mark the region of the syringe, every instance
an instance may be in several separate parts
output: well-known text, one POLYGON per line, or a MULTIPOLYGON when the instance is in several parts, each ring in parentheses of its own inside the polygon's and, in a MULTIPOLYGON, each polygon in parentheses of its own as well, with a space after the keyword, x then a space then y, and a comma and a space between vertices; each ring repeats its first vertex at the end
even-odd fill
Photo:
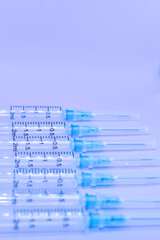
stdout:
POLYGON ((6 193, 0 194, 0 208, 7 206, 12 209, 14 207, 19 208, 23 208, 23 207, 31 209, 36 207, 40 208, 44 208, 46 205, 49 210, 49 208, 60 209, 71 209, 74 205, 74 208, 80 208, 88 210, 91 209, 104 209, 108 210, 127 209, 137 209, 160 208, 160 199, 147 198, 135 197, 127 197, 127 198, 117 196, 102 194, 89 194, 87 193, 83 195, 77 192, 64 193, 63 191, 59 192, 48 191, 35 193, 28 192, 22 189, 21 193, 18 193, 12 190, 12 194, 6 193))
POLYGON ((54 138, 44 136, 36 137, 38 138, 33 138, 33 139, 29 137, 27 139, 15 137, 13 141, 0 141, 0 151, 2 152, 11 151, 15 152, 22 151, 54 151, 52 150, 61 151, 72 151, 78 152, 111 151, 121 151, 142 150, 148 150, 155 149, 155 142, 153 141, 117 141, 88 140, 82 140, 69 138, 68 136, 54 136, 54 138))
POLYGON ((63 151, 56 152, 58 151, 48 151, 44 152, 38 151, 39 152, 33 151, 31 152, 23 151, 20 152, 13 152, 10 156, 6 154, 0 156, 0 169, 3 168, 13 169, 14 168, 53 168, 57 169, 72 168, 106 168, 129 167, 139 167, 156 166, 160 166, 160 162, 158 158, 153 157, 124 156, 113 157, 108 155, 96 155, 76 154, 70 151, 67 152, 63 151))
POLYGON ((75 169, 55 169, 37 168, 35 169, 21 168, 18 169, 14 169, 13 171, 5 169, 1 169, 0 176, 0 190, 8 189, 9 193, 10 192, 15 189, 22 189, 26 188, 31 189, 46 189, 44 190, 56 189, 60 191, 66 189, 76 190, 78 186, 85 187, 97 187, 108 186, 135 185, 156 184, 160 184, 160 175, 150 174, 136 174, 138 173, 133 174, 129 172, 124 174, 124 173, 113 174, 111 173, 99 173, 81 172, 75 169))
POLYGON ((11 140, 16 137, 21 138, 19 137, 24 137, 26 140, 29 136, 31 138, 43 136, 54 138, 54 136, 65 135, 73 137, 77 136, 79 137, 100 136, 118 136, 139 135, 144 135, 149 133, 147 132, 149 132, 147 127, 101 127, 95 126, 66 124, 65 122, 60 122, 62 121, 56 122, 43 121, 18 122, 14 121, 16 122, 0 124, 0 140, 11 140))
POLYGON ((139 227, 160 226, 160 215, 159 211, 140 211, 136 212, 132 211, 127 214, 125 213, 108 213, 104 211, 89 212, 78 209, 70 209, 66 210, 60 209, 50 209, 46 208, 42 209, 37 208, 33 209, 25 209, 25 208, 9 210, 4 208, 0 213, 0 233, 19 232, 36 232, 34 231, 43 232, 60 232, 67 231, 65 232, 76 231, 80 231, 96 229, 112 228, 123 227, 139 227))
POLYGON ((45 120, 49 120, 56 121, 54 120, 74 121, 87 121, 94 120, 115 121, 126 121, 135 120, 139 119, 139 116, 135 114, 104 114, 85 111, 67 110, 62 110, 64 109, 60 106, 26 106, 18 105, 16 106, 11 106, 7 108, 5 108, 1 107, 0 112, 0 121, 30 121, 34 120, 40 121, 45 120))

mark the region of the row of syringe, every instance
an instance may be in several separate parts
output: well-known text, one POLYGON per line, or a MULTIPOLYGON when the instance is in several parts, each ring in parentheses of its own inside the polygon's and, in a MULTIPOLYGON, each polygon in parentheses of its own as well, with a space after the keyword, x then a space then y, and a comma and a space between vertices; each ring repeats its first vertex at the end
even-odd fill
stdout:
MULTIPOLYGON (((96 126, 67 125, 62 122, 47 122, 44 120, 68 120, 66 121, 92 120, 96 119, 103 120, 133 120, 138 117, 134 115, 117 115, 113 114, 105 115, 79 111, 73 111, 69 110, 63 111, 62 108, 56 107, 12 106, 9 111, 0 111, 0 119, 8 119, 9 124, 0 123, 0 138, 3 140, 0 142, 1 156, 3 160, 1 163, 0 179, 1 187, 1 203, 3 215, 1 219, 5 226, 17 229, 22 225, 22 230, 32 229, 38 229, 43 225, 44 229, 61 230, 67 229, 72 230, 84 226, 89 228, 100 227, 121 226, 124 222, 132 226, 133 219, 124 216, 109 215, 104 212, 93 212, 87 213, 84 209, 94 208, 105 209, 105 203, 109 203, 108 208, 116 205, 121 202, 120 198, 115 199, 111 196, 91 195, 80 196, 79 194, 64 194, 67 188, 71 191, 76 190, 78 186, 105 186, 133 184, 157 184, 160 180, 160 176, 136 175, 115 175, 103 173, 82 172, 75 168, 94 167, 122 166, 128 166, 128 164, 135 166, 148 165, 148 161, 158 165, 158 161, 153 158, 124 158, 117 160, 107 156, 76 154, 74 152, 102 151, 105 150, 111 151, 116 150, 138 150, 153 149, 155 146, 153 142, 125 142, 73 139, 71 138, 75 136, 82 137, 86 136, 139 135, 148 133, 148 128, 100 128, 96 126), (59 192, 56 195, 46 194, 53 190, 59 192), (45 193, 44 194, 35 195, 36 190, 45 193), (84 210, 68 210, 74 207, 83 209, 84 210), (14 158, 14 162, 11 166, 9 162, 14 158), (27 196, 22 194, 23 190, 27 192, 27 196), (13 223, 6 222, 5 219, 11 220, 13 223), (7 206, 8 210, 3 209, 3 206, 7 206), (77 201, 77 206, 75 199, 81 199, 77 201), (44 200, 47 207, 44 207, 44 200), (57 203, 64 203, 63 206, 57 203), (16 120, 21 120, 21 122, 16 122, 16 120), (29 194, 32 193, 32 198, 29 194)), ((125 207, 134 208, 136 204, 140 209, 143 201, 137 200, 132 202, 125 200, 125 207)), ((158 208, 160 204, 155 204, 156 200, 150 200, 146 206, 150 208, 158 208)), ((159 220, 150 216, 151 224, 159 224, 159 220)), ((144 217, 140 216, 138 225, 144 217)))
MULTIPOLYGON (((82 140, 69 138, 69 136, 57 135, 51 136, 50 133, 51 127, 54 133, 53 125, 59 126, 57 128, 61 129, 61 133, 65 131, 66 125, 64 122, 30 122, 18 122, 14 121, 7 126, 3 123, 0 128, 0 134, 9 136, 8 132, 12 133, 12 141, 0 141, 0 147, 2 154, 1 158, 2 158, 1 164, 2 170, 7 169, 8 176, 12 176, 12 171, 8 172, 11 167, 19 168, 18 174, 24 174, 24 171, 20 172, 21 169, 29 168, 33 168, 32 176, 35 169, 35 173, 37 173, 37 169, 43 168, 45 169, 50 168, 54 169, 59 168, 65 169, 78 167, 83 168, 104 167, 113 166, 111 167, 124 166, 147 166, 152 159, 152 164, 158 165, 160 163, 153 158, 127 158, 126 160, 123 158, 117 160, 107 156, 74 154, 74 152, 69 152, 71 150, 82 152, 90 151, 113 150, 142 150, 154 148, 154 143, 150 142, 125 142, 127 143, 119 142, 120 143, 91 140, 82 140), (55 150, 67 150, 68 152, 55 152, 55 150), (25 139, 24 132, 27 131, 27 140, 25 139), (14 162, 10 163, 11 157, 14 157, 14 162), (12 149, 14 153, 12 156, 12 149), (17 131, 19 135, 17 136, 17 131), (55 157, 57 153, 57 157, 55 157)), ((97 185, 96 175, 86 173, 76 174, 76 184, 74 184, 71 177, 71 182, 74 186, 80 184, 94 186, 93 181, 97 185), (89 184, 87 179, 85 182, 83 178, 79 176, 92 176, 89 184)), ((111 183, 117 179, 121 180, 120 183, 123 182, 122 179, 116 176, 106 176, 100 174, 98 178, 101 179, 108 179, 103 182, 98 179, 98 185, 103 185, 111 183)), ((94 135, 92 129, 98 129, 98 127, 71 125, 69 128, 74 132, 81 129, 81 133, 85 129, 94 135)), ((135 132, 143 134, 147 133, 146 128, 142 131, 132 128, 131 132, 135 132)), ((115 136, 115 132, 119 133, 119 129, 113 128, 111 130, 115 136)), ((128 129, 123 128, 120 132, 124 134, 128 129)), ((144 176, 142 182, 148 181, 146 176, 144 176)), ((54 182, 57 177, 52 176, 54 182)), ((33 180, 30 179, 31 185, 33 184, 33 180)), ((71 171, 66 170, 67 175, 71 171)), ((66 185, 66 180, 64 175, 64 182, 66 185)), ((18 184, 13 184, 16 186, 20 184, 18 179, 18 184)), ((13 183, 17 183, 16 178, 13 183)), ((15 178, 15 169, 13 172, 15 178)), ((70 180, 70 176, 66 178, 70 180)), ((30 177, 30 172, 27 171, 30 177)), ((35 179, 38 179, 38 174, 35 179)), ((128 177, 123 179, 124 180, 128 179, 128 177)), ((48 183, 48 181, 44 180, 43 181, 48 183)), ((4 180, 7 179, 5 175, 4 180)), ((51 172, 55 173, 56 170, 51 172)), ((157 182, 158 177, 156 179, 157 182)))
MULTIPOLYGON (((97 167, 120 166, 126 166, 131 165, 135 166, 148 165, 150 159, 152 159, 152 164, 158 165, 158 161, 152 158, 141 158, 141 161, 136 161, 135 158, 117 161, 105 156, 76 155, 72 152, 70 156, 64 152, 63 157, 59 157, 55 160, 51 151, 59 150, 72 150, 81 152, 106 150, 110 151, 117 150, 137 150, 154 149, 154 142, 112 142, 88 140, 83 140, 68 138, 70 137, 61 135, 64 131, 72 136, 76 135, 83 136, 97 135, 97 133, 106 132, 104 133, 112 135, 141 134, 145 134, 148 132, 147 128, 105 128, 105 130, 101 128, 90 126, 71 125, 66 128, 66 124, 63 122, 38 122, 32 121, 18 122, 14 121, 8 124, 8 126, 3 123, 0 128, 0 133, 3 139, 4 136, 12 138, 12 141, 1 141, 0 146, 3 161, 1 161, 1 166, 8 168, 10 159, 12 155, 11 151, 15 152, 14 164, 10 166, 14 166, 17 168, 21 167, 38 168, 42 167, 47 168, 53 167, 58 168, 65 168, 78 166, 81 167, 97 167), (41 150, 45 156, 45 159, 38 154, 41 150), (57 133, 54 131, 58 129, 57 134, 52 135, 51 132, 57 133), (49 151, 47 159, 45 150, 49 151), (58 163, 53 165, 53 161, 58 163), (10 137, 8 133, 12 133, 10 137), (4 154, 7 150, 8 154, 4 154), (33 153, 36 157, 32 157, 33 153)), ((10 111, 13 115, 24 114, 29 117, 36 116, 44 116, 46 111, 46 107, 35 107, 34 112, 32 107, 11 106, 10 111), (24 112, 26 108, 28 111, 24 112)), ((57 113, 61 111, 61 108, 55 107, 48 107, 47 114, 51 108, 51 113, 54 117, 55 112, 57 113)), ((7 115, 8 111, 1 111, 1 116, 7 115)), ((73 114, 74 111, 65 110, 67 114, 73 114)), ((78 114, 82 114, 82 112, 75 112, 78 114)), ((113 115, 117 117, 121 115, 113 115)), ((26 120, 26 117, 22 118, 26 120)), ((71 120, 71 118, 66 118, 71 120)))
POLYGON ((126 142, 118 141, 120 142, 101 140, 87 140, 77 139, 71 138, 75 136, 81 137, 100 136, 115 136, 138 135, 148 134, 148 127, 126 127, 128 128, 122 127, 117 128, 115 127, 103 127, 80 125, 73 125, 73 124, 66 126, 64 122, 25 122, 18 122, 14 122, 7 125, 4 123, 0 125, 0 147, 1 151, 6 149, 15 151, 30 150, 34 151, 45 150, 60 150, 71 151, 69 150, 86 152, 91 151, 99 151, 128 150, 151 149, 155 147, 154 141, 146 142, 136 142, 126 142))

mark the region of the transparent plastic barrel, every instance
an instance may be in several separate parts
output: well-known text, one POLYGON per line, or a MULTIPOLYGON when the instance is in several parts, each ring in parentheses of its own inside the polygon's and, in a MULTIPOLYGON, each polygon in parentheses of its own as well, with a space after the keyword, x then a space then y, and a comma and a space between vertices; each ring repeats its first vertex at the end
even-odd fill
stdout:
POLYGON ((61 170, 40 168, 36 169, 30 169, 26 168, 20 169, 15 169, 12 171, 10 171, 4 168, 3 171, 1 168, 0 179, 0 184, 1 190, 8 189, 8 192, 14 190, 26 189, 30 190, 35 189, 41 189, 46 190, 57 189, 58 192, 65 189, 70 189, 75 190, 78 184, 76 173, 76 171, 71 169, 63 169, 61 170))
POLYGON ((0 109, 0 122, 4 122, 23 121, 38 121, 54 119, 52 120, 63 120, 64 118, 64 114, 63 109, 59 106, 42 106, 16 105, 12 105, 14 106, 2 107, 0 109))
POLYGON ((35 206, 41 209, 47 206, 49 210, 50 209, 52 208, 57 209, 71 209, 74 205, 74 208, 83 208, 83 200, 80 194, 76 193, 77 192, 66 193, 55 191, 55 193, 50 192, 50 191, 42 193, 43 192, 35 193, 23 192, 16 194, 17 193, 12 191, 12 193, 6 193, 0 194, 0 208, 6 207, 11 208, 11 209, 15 207, 17 209, 24 208, 28 209, 35 208, 35 206))
POLYGON ((26 210, 25 208, 17 209, 10 209, 6 207, 7 208, 0 209, 0 234, 5 233, 14 233, 23 232, 21 233, 30 232, 47 232, 45 233, 52 232, 60 232, 64 231, 68 232, 73 231, 83 231, 85 228, 85 219, 84 214, 81 210, 77 209, 66 210, 60 209, 59 210, 55 209, 46 209, 48 208, 40 209, 36 208, 34 209, 26 210))
POLYGON ((61 152, 53 151, 47 151, 43 152, 39 151, 35 151, 29 152, 25 151, 21 151, 19 152, 15 152, 10 155, 12 156, 8 156, 7 153, 1 154, 0 161, 0 169, 5 168, 9 170, 9 169, 18 168, 47 168, 68 169, 75 168, 79 165, 78 164, 77 158, 73 152, 69 151, 59 151, 61 152))
POLYGON ((37 139, 28 139, 26 140, 22 138, 17 138, 13 141, 0 141, 0 148, 1 154, 3 154, 7 152, 10 157, 12 153, 13 152, 24 151, 28 152, 35 151, 43 151, 41 152, 48 151, 58 151, 56 150, 65 151, 71 151, 71 142, 68 136, 59 136, 57 137, 52 139, 48 138, 50 139, 45 140, 45 138, 38 137, 37 139))
POLYGON ((68 135, 68 129, 65 122, 61 121, 43 121, 39 120, 41 121, 35 121, 23 122, 25 121, 18 122, 16 121, 11 123, 0 122, 0 140, 11 140, 16 137, 18 138, 22 138, 27 139, 28 137, 32 138, 36 138, 42 136, 51 137, 49 138, 54 138, 54 136, 64 135, 68 135))

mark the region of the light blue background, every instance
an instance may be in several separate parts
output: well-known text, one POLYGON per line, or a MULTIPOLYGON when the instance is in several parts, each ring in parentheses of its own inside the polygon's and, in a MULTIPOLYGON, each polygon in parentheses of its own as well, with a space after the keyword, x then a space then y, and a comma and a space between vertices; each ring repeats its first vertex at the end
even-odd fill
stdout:
MULTIPOLYGON (((157 139, 157 145, 160 144, 159 130, 160 116, 159 112, 160 104, 160 81, 159 76, 160 54, 160 2, 155 0, 137 0, 131 1, 123 0, 119 1, 114 0, 110 1, 104 0, 43 0, 16 0, 0 0, 0 80, 1 84, 0 89, 0 105, 21 104, 46 104, 60 105, 70 108, 77 108, 101 111, 140 112, 142 116, 142 120, 150 126, 151 130, 151 137, 157 139)), ((160 239, 160 230, 156 229, 143 229, 139 230, 128 230, 91 233, 86 235, 76 234, 72 234, 65 239, 85 239, 92 238, 93 240, 98 238, 111 240, 122 239, 160 239)), ((159 192, 159 187, 154 187, 147 190, 152 194, 159 192)), ((42 237, 42 239, 54 239, 52 236, 42 237)), ((63 239, 64 235, 56 236, 56 239, 63 239)))

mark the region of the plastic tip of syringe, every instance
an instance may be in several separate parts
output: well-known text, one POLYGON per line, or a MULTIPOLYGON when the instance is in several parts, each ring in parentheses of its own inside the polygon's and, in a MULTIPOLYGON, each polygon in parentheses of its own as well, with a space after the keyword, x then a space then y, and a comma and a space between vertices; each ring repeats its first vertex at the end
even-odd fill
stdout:
POLYGON ((89 223, 89 227, 92 228, 101 228, 123 226, 123 225, 127 220, 127 219, 124 215, 112 214, 107 214, 107 213, 103 211, 98 211, 100 212, 89 212, 89 219, 90 219, 89 223))

